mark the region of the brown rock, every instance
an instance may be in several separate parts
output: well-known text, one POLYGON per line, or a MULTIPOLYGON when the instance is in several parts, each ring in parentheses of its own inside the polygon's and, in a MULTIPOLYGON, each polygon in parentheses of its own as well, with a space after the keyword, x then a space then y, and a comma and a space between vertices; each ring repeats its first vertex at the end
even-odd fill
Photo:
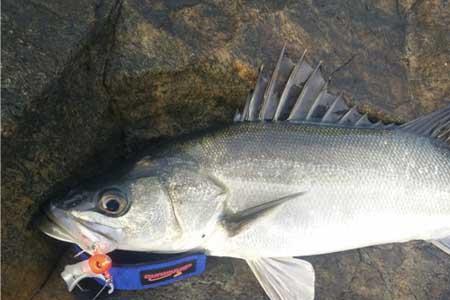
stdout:
MULTIPOLYGON (((2 296, 6 299, 30 299, 44 281, 61 252, 55 247, 55 243, 43 238, 32 223, 32 215, 38 213, 40 205, 49 198, 61 196, 68 185, 75 183, 69 177, 95 174, 103 164, 120 154, 121 144, 115 119, 110 110, 109 98, 102 81, 103 69, 111 42, 111 18, 105 17, 93 23, 93 30, 78 33, 84 40, 70 40, 72 30, 83 24, 71 25, 77 15, 66 14, 67 7, 35 2, 31 4, 17 2, 5 4, 3 13, 7 15, 9 21, 1 30, 16 32, 7 28, 17 26, 18 33, 2 51, 7 61, 14 65, 24 67, 27 72, 11 67, 5 68, 3 80, 10 82, 3 86, 5 90, 2 108, 2 255, 2 296), (20 50, 21 32, 26 26, 29 48, 20 50), (41 62, 41 58, 67 60, 60 66, 41 62), (33 76, 38 72, 45 73, 46 82, 34 81, 33 76), (55 41, 48 36, 53 29, 61 35, 55 41), (67 47, 66 52, 59 51, 58 43, 63 43, 67 47), (22 50, 30 52, 24 56, 18 55, 22 50), (12 113, 10 107, 20 107, 12 113), (23 90, 16 89, 24 83, 23 90)), ((83 13, 83 3, 79 3, 80 22, 89 22, 85 18, 91 18, 94 12, 90 15, 83 13)), ((112 9, 112 18, 117 10, 112 9)))

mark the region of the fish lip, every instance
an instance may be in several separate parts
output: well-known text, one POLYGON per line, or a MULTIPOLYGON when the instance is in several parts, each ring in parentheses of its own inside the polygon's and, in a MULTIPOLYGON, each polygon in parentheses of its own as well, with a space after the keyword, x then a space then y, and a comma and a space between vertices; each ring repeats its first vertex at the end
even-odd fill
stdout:
MULTIPOLYGON (((93 226, 94 225, 101 226, 105 226, 105 225, 95 222, 86 220, 78 217, 74 217, 74 220, 80 224, 80 225, 90 229, 92 232, 105 239, 117 243, 117 241, 111 236, 105 233, 94 229, 93 226)), ((107 226, 108 228, 115 229, 117 229, 113 227, 107 226)))
POLYGON ((106 235, 93 229, 88 226, 96 223, 92 222, 88 222, 73 216, 64 210, 58 208, 56 205, 50 204, 45 211, 45 215, 41 217, 37 224, 40 230, 47 235, 55 239, 76 244, 84 250, 91 254, 96 251, 107 253, 112 251, 117 248, 117 241, 106 235), (69 230, 72 225, 74 227, 69 230))
POLYGON ((58 240, 71 243, 75 243, 74 239, 68 231, 62 226, 57 221, 55 217, 51 212, 51 207, 45 210, 45 214, 38 220, 37 227, 45 234, 49 236, 58 240))

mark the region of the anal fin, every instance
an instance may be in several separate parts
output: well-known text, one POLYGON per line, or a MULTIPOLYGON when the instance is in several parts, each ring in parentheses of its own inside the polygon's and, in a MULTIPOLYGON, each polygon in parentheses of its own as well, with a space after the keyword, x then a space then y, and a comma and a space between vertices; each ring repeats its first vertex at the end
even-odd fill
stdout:
POLYGON ((307 261, 290 257, 284 257, 280 258, 261 258, 249 259, 246 261, 261 285, 271 300, 314 300, 314 292, 315 276, 313 266, 307 261))

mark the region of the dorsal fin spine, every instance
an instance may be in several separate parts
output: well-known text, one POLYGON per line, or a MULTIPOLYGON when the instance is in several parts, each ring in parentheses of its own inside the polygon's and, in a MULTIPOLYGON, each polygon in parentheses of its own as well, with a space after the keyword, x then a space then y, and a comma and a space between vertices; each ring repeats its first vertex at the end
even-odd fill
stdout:
POLYGON ((306 120, 310 120, 318 104, 319 104, 322 97, 327 91, 327 89, 328 83, 325 83, 324 88, 323 86, 322 90, 317 97, 310 109, 306 117, 306 120))
POLYGON ((294 84, 294 80, 301 67, 306 55, 307 51, 307 49, 305 49, 301 57, 298 61, 291 73, 285 87, 281 96, 280 99, 277 109, 274 116, 274 121, 278 121, 281 114, 286 104, 287 99, 289 92, 291 88, 294 84))
POLYGON ((300 119, 296 116, 298 111, 301 107, 303 103, 305 94, 308 92, 309 86, 310 81, 314 79, 314 77, 319 70, 322 63, 320 60, 317 66, 311 74, 306 82, 304 87, 301 92, 291 112, 288 118, 288 120, 293 120, 300 119))
POLYGON ((355 123, 355 126, 370 126, 372 124, 369 119, 368 116, 367 112, 366 114, 362 115, 360 119, 355 123))
POLYGON ((377 122, 372 125, 372 128, 379 128, 384 126, 384 125, 381 120, 377 122))
POLYGON ((240 121, 244 121, 248 118, 249 108, 251 100, 251 95, 248 95, 247 98, 244 108, 244 109, 241 116, 239 117, 241 117, 240 121))
POLYGON ((274 90, 276 83, 278 75, 280 71, 281 64, 285 53, 286 45, 287 44, 285 44, 282 49, 274 71, 272 75, 271 79, 264 95, 264 99, 259 118, 262 120, 266 119, 266 113, 269 107, 269 104, 272 99, 274 90))
POLYGON ((261 99, 262 99, 265 88, 265 82, 266 80, 263 75, 264 65, 261 65, 256 85, 251 97, 249 108, 248 116, 247 120, 251 121, 255 121, 258 120, 259 109, 261 104, 261 99))
POLYGON ((242 118, 241 115, 240 111, 237 109, 235 113, 233 118, 233 122, 241 122, 246 119, 244 118, 242 118))
POLYGON ((331 116, 332 112, 333 114, 334 109, 339 101, 340 101, 340 98, 342 98, 342 93, 340 93, 336 98, 335 100, 323 117, 322 120, 322 122, 326 122, 330 120, 331 116))
POLYGON ((345 113, 339 121, 338 124, 343 124, 350 118, 353 113, 355 113, 355 111, 357 111, 356 107, 351 107, 350 110, 347 111, 346 114, 345 113))

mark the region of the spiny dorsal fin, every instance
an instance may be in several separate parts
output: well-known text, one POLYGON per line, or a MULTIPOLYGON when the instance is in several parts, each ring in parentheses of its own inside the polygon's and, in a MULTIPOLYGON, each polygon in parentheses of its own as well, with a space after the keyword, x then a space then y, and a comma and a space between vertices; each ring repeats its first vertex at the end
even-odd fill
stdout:
POLYGON ((373 128, 383 128, 384 125, 382 121, 381 120, 379 121, 369 127, 373 128))
POLYGON ((245 120, 246 119, 242 117, 240 112, 239 111, 238 109, 235 113, 234 117, 233 118, 233 122, 240 122, 245 120))
POLYGON ((313 70, 309 64, 305 61, 306 49, 302 55, 300 59, 297 63, 292 71, 281 96, 274 118, 275 122, 281 118, 286 119, 291 109, 295 103, 296 99, 294 96, 298 95, 306 81, 309 77, 313 70), (298 91, 298 93, 295 92, 298 91))
POLYGON ((373 125, 371 121, 369 119, 367 114, 363 114, 357 122, 356 120, 355 126, 360 127, 372 126, 373 125))
POLYGON ((248 117, 249 113, 249 108, 251 100, 251 95, 249 94, 246 101, 242 115, 240 113, 238 117, 236 114, 235 119, 240 119, 238 120, 243 121, 248 117))
POLYGON ((344 125, 351 125, 356 124, 359 119, 361 118, 361 113, 360 115, 356 107, 354 106, 340 119, 338 123, 344 125))
POLYGON ((334 101, 328 111, 326 111, 321 121, 325 123, 338 123, 341 118, 346 114, 349 109, 349 108, 343 99, 343 97, 341 93, 340 95, 336 97, 334 101))
POLYGON ((326 82, 323 77, 320 70, 321 63, 320 61, 318 65, 308 79, 299 96, 296 103, 293 108, 287 120, 305 120, 313 104, 320 93, 326 82))
POLYGON ((289 76, 291 73, 294 66, 291 60, 284 55, 285 51, 285 47, 283 47, 278 61, 269 83, 265 92, 264 97, 263 105, 260 112, 260 120, 272 120, 274 116, 276 110, 281 96, 289 76))
POLYGON ((261 66, 255 88, 250 98, 250 100, 248 110, 248 115, 243 121, 247 120, 248 121, 254 121, 259 120, 259 112, 264 98, 264 93, 266 89, 268 82, 267 78, 263 75, 264 66, 261 66))
POLYGON ((306 118, 307 121, 320 119, 320 118, 324 116, 326 112, 327 112, 335 100, 335 96, 327 92, 327 83, 322 90, 313 104, 306 118))
POLYGON ((342 126, 377 128, 391 129, 396 128, 395 124, 384 125, 380 122, 376 123, 369 120, 368 116, 360 113, 356 107, 349 107, 343 98, 342 94, 337 96, 327 91, 327 82, 324 78, 321 71, 321 62, 313 69, 306 61, 306 50, 295 65, 285 54, 285 47, 283 47, 275 69, 269 80, 263 73, 263 69, 261 68, 253 94, 246 103, 243 113, 236 116, 235 121, 286 121, 295 123, 304 122, 315 123, 336 124, 342 126))

